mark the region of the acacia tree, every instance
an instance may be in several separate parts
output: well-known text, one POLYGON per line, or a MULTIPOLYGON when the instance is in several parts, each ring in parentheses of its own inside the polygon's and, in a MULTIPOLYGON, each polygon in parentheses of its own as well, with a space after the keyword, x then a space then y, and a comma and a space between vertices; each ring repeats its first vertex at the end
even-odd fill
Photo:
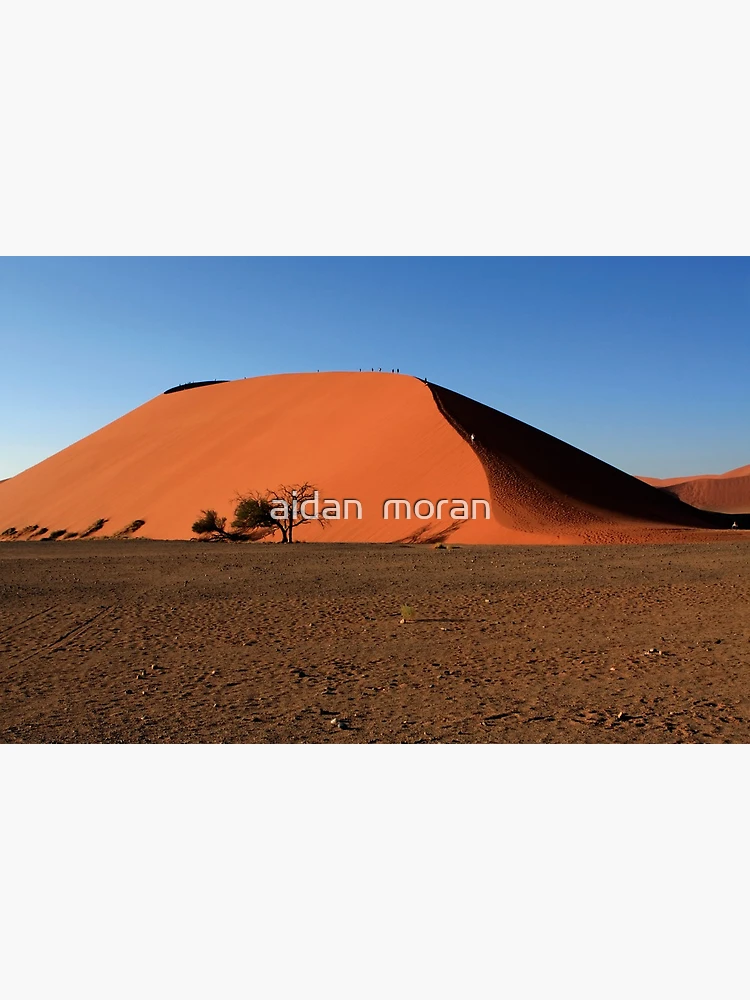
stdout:
POLYGON ((256 491, 244 495, 238 494, 236 498, 235 518, 232 523, 232 527, 242 532, 254 532, 266 529, 269 533, 280 528, 280 524, 271 516, 272 506, 267 494, 256 491))
POLYGON ((319 511, 316 501, 317 488, 312 484, 305 482, 301 484, 283 485, 273 490, 238 495, 234 521, 231 526, 241 530, 249 530, 261 528, 281 531, 283 543, 292 543, 294 528, 303 523, 315 520, 325 528, 326 524, 319 511), (313 513, 309 511, 313 505, 313 513))

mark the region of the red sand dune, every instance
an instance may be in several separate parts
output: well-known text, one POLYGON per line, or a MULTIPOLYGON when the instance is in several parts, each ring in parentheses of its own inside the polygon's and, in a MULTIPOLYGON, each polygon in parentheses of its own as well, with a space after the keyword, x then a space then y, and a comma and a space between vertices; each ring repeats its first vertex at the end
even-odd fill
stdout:
POLYGON ((667 491, 681 500, 699 509, 737 514, 750 511, 750 465, 746 465, 715 476, 710 474, 690 477, 677 477, 669 479, 659 479, 640 477, 643 481, 667 491))
POLYGON ((707 533, 692 529, 728 527, 732 519, 702 512, 532 427, 453 392, 407 376, 379 373, 321 373, 268 376, 207 385, 161 395, 3 484, 0 494, 0 528, 33 524, 79 532, 101 517, 108 520, 101 534, 115 532, 136 519, 145 520, 138 537, 187 538, 200 509, 212 507, 231 517, 235 493, 307 480, 319 486, 322 498, 360 500, 364 517, 302 526, 297 531, 298 541, 427 541, 445 538, 464 543, 604 542, 697 539, 707 533), (452 521, 444 508, 442 520, 382 519, 383 501, 390 498, 491 500, 491 520, 452 521))
POLYGON ((746 465, 738 468, 733 469, 721 474, 708 474, 693 476, 686 476, 667 478, 641 477, 637 477, 642 481, 654 486, 661 488, 699 480, 722 480, 750 475, 750 465, 746 465))

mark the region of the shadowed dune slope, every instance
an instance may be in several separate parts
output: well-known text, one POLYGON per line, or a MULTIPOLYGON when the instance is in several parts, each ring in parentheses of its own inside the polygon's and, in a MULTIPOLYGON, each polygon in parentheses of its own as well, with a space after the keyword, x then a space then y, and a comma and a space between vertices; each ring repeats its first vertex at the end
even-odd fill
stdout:
POLYGON ((356 499, 362 504, 363 517, 301 526, 295 535, 299 541, 432 541, 446 539, 463 543, 599 542, 661 540, 700 534, 689 529, 729 527, 727 515, 702 512, 530 426, 455 393, 408 376, 380 373, 314 373, 267 376, 201 386, 161 395, 3 484, 0 493, 0 529, 38 523, 52 530, 82 531, 98 518, 108 519, 102 534, 116 532, 137 519, 145 522, 138 537, 191 538, 191 525, 202 508, 214 508, 231 519, 236 492, 309 481, 320 487, 321 499, 356 499), (488 499, 493 513, 489 520, 452 521, 445 507, 442 519, 383 519, 384 500, 488 499))
POLYGON ((463 436, 475 435, 473 446, 486 469, 496 518, 504 525, 529 532, 558 530, 594 542, 648 540, 659 527, 728 528, 732 521, 724 514, 695 509, 665 490, 655 488, 531 426, 442 387, 431 386, 439 407, 463 436))

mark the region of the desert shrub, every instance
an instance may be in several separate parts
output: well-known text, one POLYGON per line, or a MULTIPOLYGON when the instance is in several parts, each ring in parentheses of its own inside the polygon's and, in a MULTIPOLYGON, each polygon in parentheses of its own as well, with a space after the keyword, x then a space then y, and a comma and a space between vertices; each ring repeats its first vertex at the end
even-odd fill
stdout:
POLYGON ((37 531, 39 527, 37 523, 33 525, 28 525, 19 533, 22 535, 29 535, 37 531))
POLYGON ((79 538, 85 538, 99 531, 107 521, 107 519, 101 518, 94 522, 84 531, 80 533, 79 538))
POLYGON ((56 540, 62 536, 66 533, 66 529, 57 529, 49 534, 47 540, 56 540))
POLYGON ((272 530, 279 527, 278 522, 271 516, 272 504, 270 500, 265 494, 254 493, 243 496, 238 496, 235 511, 235 517, 231 526, 241 532, 254 532, 260 529, 267 529, 272 530))
POLYGON ((37 538, 47 533, 49 529, 47 527, 43 527, 36 531, 32 537, 36 537, 37 538))
POLYGON ((212 534, 225 535, 226 517, 220 517, 215 509, 202 510, 199 517, 192 525, 191 530, 197 534, 212 534))
POLYGON ((405 604, 404 606, 401 606, 401 622, 410 622, 414 620, 415 614, 414 608, 405 604))
POLYGON ((17 529, 14 527, 7 527, 2 533, 2 537, 14 537, 17 533, 17 529))
POLYGON ((66 540, 75 538, 79 536, 79 532, 67 532, 62 536, 62 540, 66 540))

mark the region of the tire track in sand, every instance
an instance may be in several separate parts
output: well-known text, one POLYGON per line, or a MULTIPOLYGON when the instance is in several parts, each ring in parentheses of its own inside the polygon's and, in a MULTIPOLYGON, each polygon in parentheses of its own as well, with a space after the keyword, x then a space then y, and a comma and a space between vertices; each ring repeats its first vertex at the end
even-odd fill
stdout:
POLYGON ((36 648, 22 656, 3 660, 6 666, 17 667, 36 656, 55 651, 62 648, 62 644, 76 639, 85 633, 106 614, 112 611, 112 606, 100 606, 99 610, 86 619, 56 638, 51 642, 36 648))

